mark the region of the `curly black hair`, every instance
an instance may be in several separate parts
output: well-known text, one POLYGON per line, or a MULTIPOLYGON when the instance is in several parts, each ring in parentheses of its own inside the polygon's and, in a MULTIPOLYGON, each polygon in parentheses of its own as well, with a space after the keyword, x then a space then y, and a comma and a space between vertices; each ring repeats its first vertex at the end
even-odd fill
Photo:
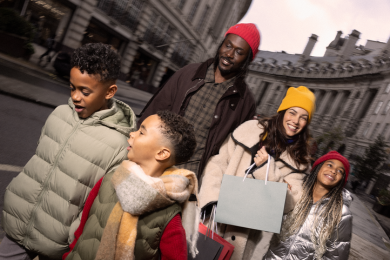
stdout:
POLYGON ((110 45, 101 43, 89 43, 82 46, 75 50, 72 56, 71 61, 71 68, 77 67, 83 74, 85 70, 87 74, 98 75, 100 76, 99 81, 115 81, 119 77, 120 71, 120 57, 116 51, 112 49, 110 45))
POLYGON ((186 119, 181 116, 169 111, 158 111, 157 114, 162 122, 163 123, 162 130, 162 134, 171 142, 173 149, 173 153, 174 163, 177 164, 183 163, 189 160, 193 154, 196 147, 196 141, 194 128, 192 124, 188 123, 186 119))

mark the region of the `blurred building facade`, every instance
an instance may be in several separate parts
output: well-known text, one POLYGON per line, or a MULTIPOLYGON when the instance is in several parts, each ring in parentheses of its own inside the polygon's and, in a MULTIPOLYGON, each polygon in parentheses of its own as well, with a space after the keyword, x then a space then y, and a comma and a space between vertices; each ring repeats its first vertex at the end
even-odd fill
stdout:
POLYGON ((332 148, 340 150, 346 156, 353 160, 358 155, 362 155, 367 147, 380 134, 385 137, 386 141, 390 143, 390 40, 386 43, 368 40, 365 46, 356 44, 361 34, 354 29, 348 36, 342 38, 342 31, 337 32, 335 39, 329 44, 323 57, 314 57, 310 55, 318 38, 315 34, 311 35, 302 54, 290 54, 283 52, 260 51, 250 66, 250 71, 247 77, 247 82, 254 94, 257 104, 257 113, 264 116, 269 116, 276 113, 277 109, 289 87, 306 86, 314 92, 316 97, 316 112, 311 123, 311 133, 316 137, 327 131, 340 127, 345 136, 344 142, 332 148))
POLYGON ((119 51, 122 56, 122 79, 129 81, 132 85, 141 84, 148 84, 157 87, 166 79, 180 68, 189 63, 202 61, 215 55, 216 50, 223 38, 224 32, 243 17, 251 4, 252 0, 0 0, 0 7, 10 7, 16 9, 36 27, 36 36, 34 40, 36 44, 45 45, 46 40, 51 37, 56 39, 60 50, 70 52, 83 44, 91 42, 101 42, 110 44, 119 51))

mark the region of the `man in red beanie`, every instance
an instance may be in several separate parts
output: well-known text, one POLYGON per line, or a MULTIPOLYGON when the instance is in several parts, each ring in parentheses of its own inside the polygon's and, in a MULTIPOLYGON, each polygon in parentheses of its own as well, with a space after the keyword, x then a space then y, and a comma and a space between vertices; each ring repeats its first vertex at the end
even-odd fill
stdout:
POLYGON ((176 166, 193 171, 197 174, 199 181, 206 163, 210 157, 218 153, 220 147, 228 134, 245 121, 252 118, 256 108, 254 98, 244 80, 250 63, 257 53, 260 42, 260 33, 254 24, 238 24, 233 26, 226 32, 225 37, 218 49, 215 57, 202 63, 190 64, 177 71, 167 82, 152 98, 141 113, 138 125, 142 123, 144 119, 160 110, 170 110, 183 116, 194 125, 197 143, 197 147, 193 156, 187 163, 176 166))

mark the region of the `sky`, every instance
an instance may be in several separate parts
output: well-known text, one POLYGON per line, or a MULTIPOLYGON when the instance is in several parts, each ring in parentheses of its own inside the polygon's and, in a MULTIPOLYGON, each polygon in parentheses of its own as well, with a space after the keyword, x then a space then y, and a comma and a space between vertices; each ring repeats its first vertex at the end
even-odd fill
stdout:
POLYGON ((390 35, 390 0, 253 0, 249 10, 240 22, 245 23, 255 23, 260 31, 261 37, 260 50, 275 51, 285 51, 291 54, 301 54, 305 47, 311 34, 317 34, 318 40, 310 56, 323 56, 328 45, 335 37, 338 30, 343 32, 342 37, 348 36, 354 28, 361 33, 357 45, 365 45, 367 40, 371 40, 383 42, 387 42, 390 35))

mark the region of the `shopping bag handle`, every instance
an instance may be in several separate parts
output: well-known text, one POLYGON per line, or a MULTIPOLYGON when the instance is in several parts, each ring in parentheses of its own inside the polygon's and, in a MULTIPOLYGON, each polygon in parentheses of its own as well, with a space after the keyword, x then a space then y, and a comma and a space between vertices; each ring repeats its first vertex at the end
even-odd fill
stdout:
MULTIPOLYGON (((271 157, 268 153, 268 159, 266 172, 265 185, 267 185, 267 182, 269 173, 270 159, 271 157)), ((243 181, 244 181, 249 173, 256 164, 254 163, 251 165, 250 165, 246 171, 246 172, 244 176, 243 181)))

